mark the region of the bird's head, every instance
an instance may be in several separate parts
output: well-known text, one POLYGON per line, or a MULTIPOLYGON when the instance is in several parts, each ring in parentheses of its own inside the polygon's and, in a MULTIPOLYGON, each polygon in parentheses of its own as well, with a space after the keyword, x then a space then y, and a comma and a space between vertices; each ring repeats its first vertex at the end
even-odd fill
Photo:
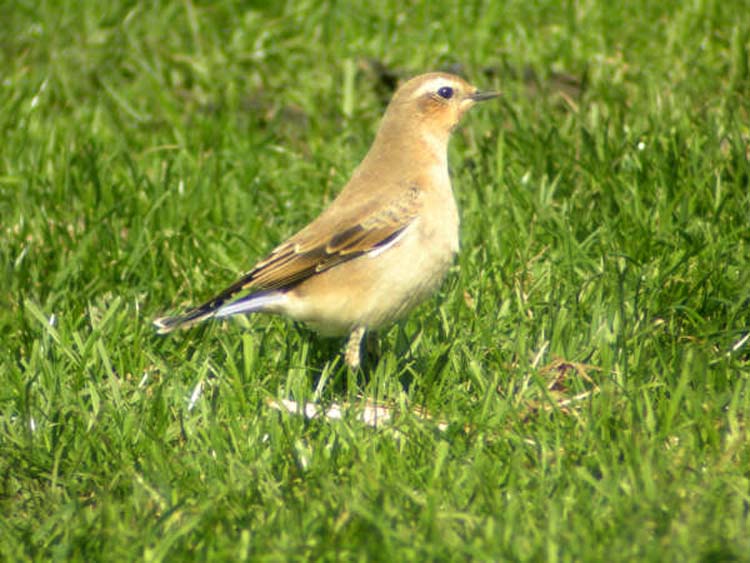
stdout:
POLYGON ((458 76, 445 73, 429 73, 410 79, 397 90, 386 112, 386 119, 400 123, 403 127, 426 129, 437 134, 448 134, 459 122, 464 113, 478 102, 494 98, 501 93, 493 91, 482 92, 458 76))

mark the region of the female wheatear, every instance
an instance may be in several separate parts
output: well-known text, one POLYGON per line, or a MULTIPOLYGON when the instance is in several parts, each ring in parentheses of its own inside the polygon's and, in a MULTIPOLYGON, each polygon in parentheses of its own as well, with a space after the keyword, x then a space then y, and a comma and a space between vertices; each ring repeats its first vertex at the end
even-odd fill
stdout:
POLYGON ((324 335, 349 335, 345 356, 348 366, 359 367, 361 342, 366 330, 374 330, 397 320, 436 290, 459 250, 459 218, 448 171, 447 150, 450 134, 466 111, 476 103, 499 96, 499 92, 481 92, 457 76, 443 73, 428 73, 409 80, 398 89, 388 107, 371 148, 339 195, 314 221, 276 248, 231 286, 203 304, 176 316, 156 319, 154 323, 161 334, 211 318, 258 312, 281 314, 306 323, 324 335))

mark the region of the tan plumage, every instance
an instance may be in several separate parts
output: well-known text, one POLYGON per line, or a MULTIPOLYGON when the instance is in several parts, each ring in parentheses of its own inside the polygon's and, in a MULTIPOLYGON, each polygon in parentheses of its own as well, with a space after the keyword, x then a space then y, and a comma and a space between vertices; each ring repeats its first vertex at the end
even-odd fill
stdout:
POLYGON ((378 328, 399 318, 435 290, 450 266, 458 249, 458 215, 447 169, 447 146, 450 133, 466 110, 476 102, 498 96, 495 92, 481 93, 459 77, 442 73, 430 73, 412 79, 399 88, 386 111, 372 147, 342 191, 319 217, 274 250, 235 283, 207 302, 178 316, 158 318, 154 322, 160 334, 190 326, 207 318, 254 312, 279 313, 307 323, 324 334, 335 335, 351 334, 345 359, 353 367, 358 367, 360 342, 366 330, 378 328))

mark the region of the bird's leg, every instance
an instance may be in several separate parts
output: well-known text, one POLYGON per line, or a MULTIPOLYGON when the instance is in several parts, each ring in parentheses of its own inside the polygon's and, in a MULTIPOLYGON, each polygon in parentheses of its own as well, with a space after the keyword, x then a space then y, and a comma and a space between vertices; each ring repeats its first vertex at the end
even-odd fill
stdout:
POLYGON ((348 366, 354 370, 358 369, 360 367, 361 359, 361 343, 365 333, 365 327, 358 326, 351 333, 348 340, 345 351, 345 361, 348 366))

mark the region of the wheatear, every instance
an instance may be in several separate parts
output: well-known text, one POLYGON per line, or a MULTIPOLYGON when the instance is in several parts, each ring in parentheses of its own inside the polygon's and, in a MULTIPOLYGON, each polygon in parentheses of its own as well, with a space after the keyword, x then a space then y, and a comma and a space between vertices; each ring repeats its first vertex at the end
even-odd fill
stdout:
POLYGON ((353 368, 359 367, 361 342, 366 331, 377 329, 400 318, 435 291, 451 265, 459 248, 459 217, 448 170, 447 149, 450 135, 464 113, 477 102, 497 97, 498 92, 481 92, 459 77, 443 73, 429 73, 411 79, 399 88, 390 102, 371 148, 339 195, 314 221, 276 248, 235 283, 205 303, 175 317, 163 317, 154 321, 159 333, 190 326, 207 318, 257 312, 281 314, 306 323, 325 336, 349 335, 345 356, 347 364, 353 368))

